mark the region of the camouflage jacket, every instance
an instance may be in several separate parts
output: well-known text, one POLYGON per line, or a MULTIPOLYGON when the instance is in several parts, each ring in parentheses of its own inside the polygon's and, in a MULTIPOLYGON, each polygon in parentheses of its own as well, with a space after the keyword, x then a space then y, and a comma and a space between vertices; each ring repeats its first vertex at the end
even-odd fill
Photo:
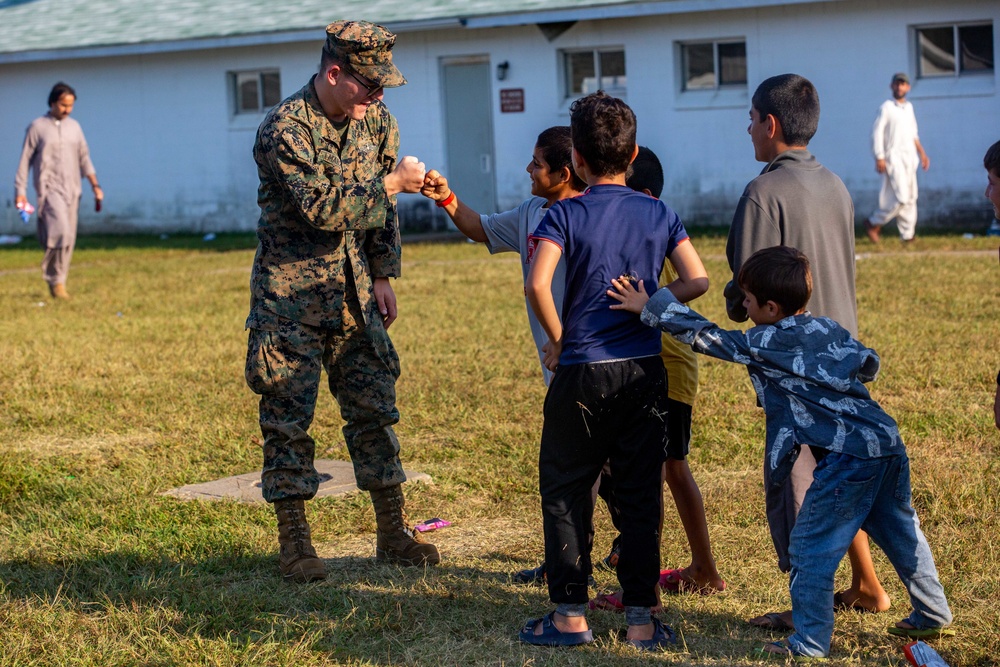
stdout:
POLYGON ((394 196, 387 196, 383 179, 396 165, 399 141, 396 120, 380 100, 371 105, 363 121, 350 121, 343 143, 322 109, 312 81, 270 111, 259 128, 253 152, 259 175, 258 204, 261 210, 257 232, 259 242, 251 277, 251 306, 246 328, 272 328, 276 315, 309 325, 339 328, 344 296, 356 293, 365 315, 373 298, 373 277, 399 277, 401 252, 394 196))

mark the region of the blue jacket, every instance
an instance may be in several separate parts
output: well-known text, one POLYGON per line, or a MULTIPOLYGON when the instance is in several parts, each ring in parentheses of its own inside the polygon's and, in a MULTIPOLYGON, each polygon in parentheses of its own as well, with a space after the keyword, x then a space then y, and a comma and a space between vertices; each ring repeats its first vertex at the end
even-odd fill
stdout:
POLYGON ((787 317, 772 325, 757 325, 744 332, 724 330, 679 302, 667 288, 657 290, 640 315, 644 323, 667 332, 699 353, 747 366, 750 378, 766 417, 766 463, 769 467, 772 483, 778 484, 788 477, 801 445, 807 444, 865 459, 900 455, 906 451, 895 422, 871 397, 864 383, 874 380, 878 373, 880 361, 877 354, 854 339, 847 330, 829 318, 816 318, 808 313, 787 317))

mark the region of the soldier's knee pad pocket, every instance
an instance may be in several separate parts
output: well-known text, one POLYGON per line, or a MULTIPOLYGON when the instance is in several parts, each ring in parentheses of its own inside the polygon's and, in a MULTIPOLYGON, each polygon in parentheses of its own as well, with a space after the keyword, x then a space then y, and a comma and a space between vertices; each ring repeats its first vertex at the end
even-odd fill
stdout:
POLYGON ((245 379, 250 389, 257 394, 282 397, 291 395, 288 368, 283 356, 274 344, 274 332, 257 329, 250 329, 245 369, 245 379))

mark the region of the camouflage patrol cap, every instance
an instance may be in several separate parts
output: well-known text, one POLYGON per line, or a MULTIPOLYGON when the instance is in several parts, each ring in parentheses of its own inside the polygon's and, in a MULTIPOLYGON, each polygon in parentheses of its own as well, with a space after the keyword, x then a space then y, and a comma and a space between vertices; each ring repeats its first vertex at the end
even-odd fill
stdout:
POLYGON ((392 61, 391 50, 397 37, 383 26, 363 21, 351 21, 345 20, 331 23, 326 28, 327 36, 325 49, 335 57, 345 63, 350 69, 374 83, 378 83, 384 87, 397 87, 405 84, 406 80, 392 61))

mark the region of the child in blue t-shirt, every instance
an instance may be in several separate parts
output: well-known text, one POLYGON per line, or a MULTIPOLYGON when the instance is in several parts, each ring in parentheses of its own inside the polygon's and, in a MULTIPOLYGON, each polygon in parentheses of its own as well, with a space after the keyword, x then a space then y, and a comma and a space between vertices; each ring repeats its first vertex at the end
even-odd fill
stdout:
MULTIPOLYGON (((661 337, 662 348, 660 355, 666 369, 668 388, 668 413, 666 419, 667 442, 662 469, 662 480, 668 486, 687 538, 691 554, 690 566, 660 570, 659 591, 671 594, 694 593, 705 595, 725 590, 726 584, 718 571, 712 550, 703 497, 687 460, 690 450, 693 405, 698 391, 698 359, 694 351, 664 333, 661 337)), ((659 159, 649 147, 639 146, 637 157, 632 162, 626 176, 626 184, 632 189, 659 199, 664 189, 664 172, 659 159)), ((618 530, 618 507, 615 499, 614 480, 606 468, 602 473, 598 493, 605 500, 614 528, 618 530)), ((624 608, 620 601, 621 591, 596 595, 588 604, 588 608, 622 612, 624 608)), ((612 570, 617 563, 620 539, 616 537, 612 543, 612 554, 602 562, 612 570)), ((676 272, 668 261, 658 281, 665 286, 676 279, 676 272)), ((664 506, 661 496, 660 523, 661 541, 664 516, 664 506)))
POLYGON ((760 655, 827 657, 834 625, 834 574, 858 530, 864 530, 883 549, 910 594, 913 613, 890 628, 888 633, 913 639, 955 634, 948 626, 953 620, 931 553, 911 504, 909 460, 896 423, 871 397, 863 383, 873 381, 879 371, 879 356, 830 318, 812 316, 806 309, 813 288, 808 258, 795 248, 777 245, 754 253, 741 267, 737 282, 745 296, 743 304, 755 326, 745 332, 724 330, 681 303, 667 290, 660 290, 650 299, 641 281, 637 289, 625 281, 613 280, 607 295, 621 302, 611 307, 614 311, 638 313, 643 323, 665 331, 702 354, 745 365, 766 419, 765 465, 772 484, 782 484, 803 447, 809 447, 818 464, 790 536, 791 592, 794 632, 787 640, 762 647, 760 655))
POLYGON ((649 613, 658 603, 655 589, 659 576, 658 516, 661 465, 665 443, 666 385, 659 334, 627 313, 611 310, 605 286, 621 275, 655 285, 667 256, 680 276, 668 287, 684 302, 707 290, 708 276, 677 215, 662 202, 626 187, 625 172, 637 152, 634 112, 622 101, 600 91, 577 100, 571 107, 574 170, 590 187, 583 195, 555 203, 533 235, 528 250, 533 254, 525 292, 550 341, 543 347, 545 366, 555 373, 545 400, 539 471, 549 595, 557 610, 542 618, 529 621, 519 634, 522 642, 544 645, 577 645, 594 640, 586 620, 590 563, 589 530, 593 509, 590 491, 605 462, 609 460, 620 510, 621 548, 617 569, 628 626, 626 641, 643 650, 661 648, 674 640, 672 631, 649 613), (565 299, 561 314, 556 311, 551 290, 553 272, 563 256, 566 267, 565 299))

